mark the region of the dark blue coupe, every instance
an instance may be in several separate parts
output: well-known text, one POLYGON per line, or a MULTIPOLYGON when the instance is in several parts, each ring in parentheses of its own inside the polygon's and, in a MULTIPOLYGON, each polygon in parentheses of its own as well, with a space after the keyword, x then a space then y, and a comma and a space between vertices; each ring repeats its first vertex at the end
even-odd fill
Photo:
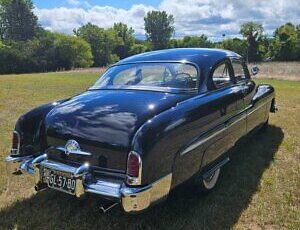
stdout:
MULTIPOLYGON (((105 211, 119 202, 125 212, 138 212, 167 197, 170 191, 187 180, 192 179, 202 191, 207 192, 214 188, 217 182, 223 165, 229 161, 229 155, 225 153, 250 131, 268 126, 269 112, 276 112, 274 87, 265 84, 257 85, 251 78, 247 67, 242 57, 230 51, 214 49, 173 49, 144 53, 127 58, 110 67, 92 87, 77 96, 38 107, 20 117, 13 133, 13 141, 10 155, 6 159, 7 163, 14 168, 13 174, 18 175, 24 172, 34 175, 36 192, 48 188, 58 190, 79 197, 87 193, 92 193, 112 202, 102 207, 105 211)), ((252 74, 256 74, 258 69, 253 67, 252 74)))

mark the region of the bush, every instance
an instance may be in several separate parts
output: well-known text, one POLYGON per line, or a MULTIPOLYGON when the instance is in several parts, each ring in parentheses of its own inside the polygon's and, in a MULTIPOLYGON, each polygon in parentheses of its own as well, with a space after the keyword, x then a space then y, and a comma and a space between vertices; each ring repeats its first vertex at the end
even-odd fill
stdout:
POLYGON ((239 54, 245 58, 246 60, 247 52, 247 42, 245 40, 237 39, 239 38, 235 38, 231 39, 226 39, 221 42, 221 43, 216 46, 218 48, 229 50, 230 50, 239 54))
POLYGON ((43 72, 50 71, 54 71, 64 69, 66 70, 78 67, 88 67, 92 65, 92 55, 90 45, 82 39, 71 36, 49 33, 51 32, 46 32, 39 37, 25 42, 18 42, 10 41, 5 44, 1 43, 0 46, 0 60, 1 64, 0 69, 0 74, 9 73, 43 72))
POLYGON ((57 34, 56 37, 54 44, 56 48, 56 54, 57 68, 60 69, 66 69, 68 70, 73 68, 82 67, 88 67, 92 65, 93 63, 93 58, 90 45, 85 41, 83 39, 72 36, 63 35, 61 34, 57 34))
POLYGON ((134 44, 131 48, 129 53, 131 54, 129 55, 133 55, 145 52, 147 51, 148 47, 142 44, 134 44))

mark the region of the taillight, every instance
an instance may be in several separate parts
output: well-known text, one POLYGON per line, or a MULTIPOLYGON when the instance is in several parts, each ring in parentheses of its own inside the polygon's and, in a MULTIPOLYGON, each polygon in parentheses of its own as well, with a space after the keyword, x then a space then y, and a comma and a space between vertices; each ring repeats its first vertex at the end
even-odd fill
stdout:
POLYGON ((140 156, 140 155, 135 152, 131 151, 128 155, 127 166, 127 183, 130 185, 140 185, 141 183, 141 178, 142 162, 140 156))
POLYGON ((11 154, 14 155, 19 154, 20 142, 20 136, 18 132, 16 131, 14 131, 13 134, 12 141, 12 145, 11 154))

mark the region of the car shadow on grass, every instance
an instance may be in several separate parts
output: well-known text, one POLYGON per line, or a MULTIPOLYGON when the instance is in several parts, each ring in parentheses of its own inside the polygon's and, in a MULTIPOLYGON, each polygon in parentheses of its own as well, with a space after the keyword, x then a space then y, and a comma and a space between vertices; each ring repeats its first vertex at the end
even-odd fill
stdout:
POLYGON ((109 229, 231 229, 237 221, 242 213, 248 206, 255 192, 260 190, 261 178, 264 172, 274 160, 274 155, 277 151, 284 137, 283 131, 278 127, 272 125, 264 132, 259 132, 254 135, 247 137, 247 141, 240 144, 233 148, 230 152, 230 163, 223 168, 220 182, 214 191, 209 194, 204 196, 199 194, 192 186, 181 186, 172 193, 168 200, 152 208, 141 214, 135 215, 124 214, 118 207, 114 208, 109 212, 103 215, 99 210, 99 204, 98 199, 91 197, 87 197, 83 199, 77 199, 61 193, 49 190, 43 191, 29 198, 15 203, 0 212, 0 229, 7 229, 109 229))

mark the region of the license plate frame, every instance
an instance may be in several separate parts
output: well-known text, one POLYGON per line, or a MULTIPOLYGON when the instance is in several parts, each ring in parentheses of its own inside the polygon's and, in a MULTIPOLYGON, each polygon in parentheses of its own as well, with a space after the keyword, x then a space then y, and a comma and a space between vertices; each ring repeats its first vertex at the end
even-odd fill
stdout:
POLYGON ((43 172, 42 181, 46 183, 49 188, 57 190, 71 195, 75 195, 76 191, 76 186, 77 182, 72 173, 60 171, 52 169, 47 168, 43 168, 43 172))

